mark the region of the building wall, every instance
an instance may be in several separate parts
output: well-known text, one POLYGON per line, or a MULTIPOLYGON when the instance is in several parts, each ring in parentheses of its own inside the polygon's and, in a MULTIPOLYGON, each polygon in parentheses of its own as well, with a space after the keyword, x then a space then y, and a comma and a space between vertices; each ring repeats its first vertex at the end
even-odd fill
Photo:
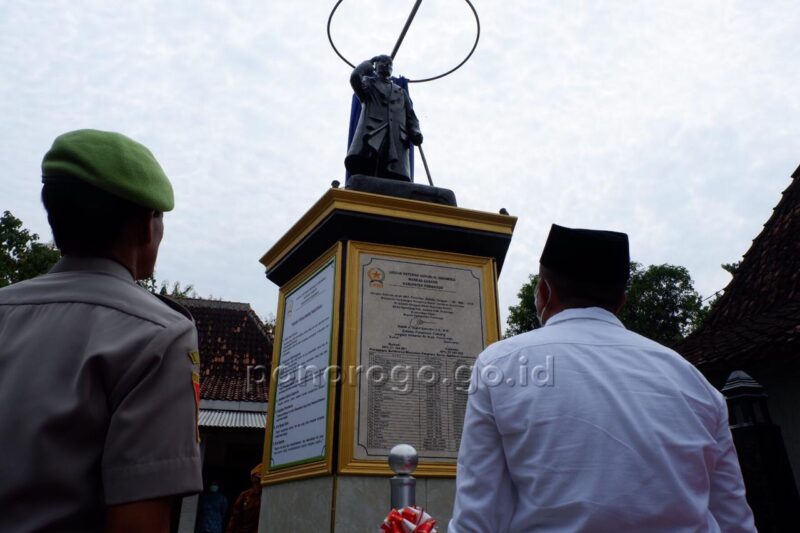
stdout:
POLYGON ((787 366, 782 366, 762 372, 755 372, 751 374, 764 388, 769 397, 768 403, 771 417, 774 423, 780 427, 795 480, 795 484, 800 488, 800 356, 794 362, 787 366))

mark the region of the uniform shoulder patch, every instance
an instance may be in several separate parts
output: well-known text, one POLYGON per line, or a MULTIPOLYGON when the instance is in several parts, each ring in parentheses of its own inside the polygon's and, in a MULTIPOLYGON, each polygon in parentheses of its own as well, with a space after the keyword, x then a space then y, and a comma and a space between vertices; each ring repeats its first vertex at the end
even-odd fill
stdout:
POLYGON ((193 366, 191 376, 195 406, 195 427, 196 441, 200 443, 199 421, 201 397, 200 378, 199 370, 200 360, 200 353, 196 350, 188 351, 188 356, 193 366))

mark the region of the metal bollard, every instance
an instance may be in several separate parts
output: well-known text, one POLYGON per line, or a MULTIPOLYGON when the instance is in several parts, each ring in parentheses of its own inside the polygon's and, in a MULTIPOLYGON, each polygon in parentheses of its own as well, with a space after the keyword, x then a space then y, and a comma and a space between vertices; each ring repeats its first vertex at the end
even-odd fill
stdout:
POLYGON ((407 444, 398 444, 391 449, 388 460, 389 465, 396 475, 390 479, 391 495, 391 508, 399 510, 405 507, 414 506, 416 498, 416 480, 412 475, 418 464, 418 456, 416 450, 411 446, 407 444))

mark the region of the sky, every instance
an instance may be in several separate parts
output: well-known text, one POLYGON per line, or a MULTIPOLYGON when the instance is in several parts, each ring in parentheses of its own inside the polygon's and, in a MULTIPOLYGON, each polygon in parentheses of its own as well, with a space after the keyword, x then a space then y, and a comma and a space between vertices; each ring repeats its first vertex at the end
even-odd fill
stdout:
MULTIPOLYGON (((435 184, 454 190, 460 207, 492 212, 505 208, 519 219, 499 282, 499 304, 503 323, 521 286, 535 270, 550 224, 624 231, 630 235, 632 259, 645 264, 685 265, 704 298, 725 287, 731 277, 719 265, 739 260, 761 229, 800 162, 800 99, 797 94, 800 71, 800 4, 793 1, 556 2, 524 0, 474 0, 481 22, 480 44, 471 60, 449 77, 409 88, 425 139, 424 146, 435 184)), ((174 185, 177 209, 167 214, 156 278, 193 284, 199 295, 250 303, 262 318, 277 312, 278 288, 266 279, 259 258, 325 193, 333 179, 343 180, 351 90, 348 83, 350 68, 335 55, 327 42, 326 23, 334 2, 68 1, 0 2, 0 211, 9 210, 46 241, 52 237, 39 201, 41 159, 57 135, 74 129, 93 128, 122 132, 150 147, 174 185)), ((395 62, 395 73, 414 79, 436 75, 459 63, 475 39, 475 20, 462 0, 424 0, 395 62)), ((332 34, 338 48, 353 64, 391 50, 414 0, 344 0, 332 21, 332 34)))

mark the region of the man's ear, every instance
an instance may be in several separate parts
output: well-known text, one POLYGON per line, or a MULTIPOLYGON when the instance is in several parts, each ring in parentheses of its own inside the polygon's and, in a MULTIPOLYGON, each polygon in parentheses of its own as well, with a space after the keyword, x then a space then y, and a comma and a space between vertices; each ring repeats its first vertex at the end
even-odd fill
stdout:
MULTIPOLYGON (((538 282, 535 287, 535 303, 537 300, 542 307, 551 305, 553 303, 552 296, 553 298, 551 283, 542 278, 540 274, 540 278, 538 282)), ((534 310, 538 313, 539 311, 538 309, 534 310)))
POLYGON ((137 244, 142 245, 149 245, 155 237, 154 219, 156 212, 153 210, 139 212, 130 225, 137 244))

